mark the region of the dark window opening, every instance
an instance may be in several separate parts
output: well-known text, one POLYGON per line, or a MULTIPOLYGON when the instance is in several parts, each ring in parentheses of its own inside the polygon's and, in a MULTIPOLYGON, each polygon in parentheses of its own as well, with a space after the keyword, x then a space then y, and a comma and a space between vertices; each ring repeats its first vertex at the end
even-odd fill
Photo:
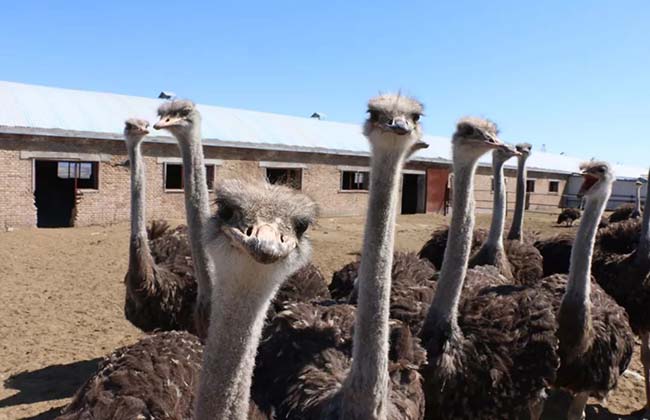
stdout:
POLYGON ((289 186, 297 190, 301 190, 302 186, 302 169, 274 168, 266 168, 266 176, 270 184, 281 184, 289 186))
MULTIPOLYGON (((184 190, 183 167, 181 164, 175 164, 165 163, 165 175, 164 184, 166 190, 184 190)), ((215 168, 214 165, 206 165, 206 183, 209 191, 213 189, 215 168)))
POLYGON ((559 181, 550 181, 549 184, 549 192, 556 193, 560 192, 559 191, 559 181))
POLYGON ((354 190, 367 191, 369 188, 369 178, 370 180, 369 172, 355 171, 343 171, 341 174, 341 190, 346 191, 356 191, 354 190))
POLYGON ((526 191, 530 193, 534 193, 535 191, 535 180, 527 180, 526 187, 526 191))
POLYGON ((98 189, 99 167, 98 162, 81 162, 38 160, 34 162, 34 195, 37 212, 37 227, 69 227, 74 225, 76 214, 76 198, 75 193, 76 189, 98 189))

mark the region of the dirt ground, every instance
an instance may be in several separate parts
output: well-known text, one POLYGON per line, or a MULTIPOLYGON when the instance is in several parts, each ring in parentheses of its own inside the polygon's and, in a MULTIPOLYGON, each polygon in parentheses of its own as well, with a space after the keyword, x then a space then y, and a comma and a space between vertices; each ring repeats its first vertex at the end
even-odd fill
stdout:
MULTIPOLYGON (((0 419, 53 419, 76 390, 94 370, 98 360, 117 347, 134 343, 142 334, 125 319, 123 313, 124 288, 122 282, 127 266, 128 224, 114 226, 64 229, 31 229, 0 233, 0 364, 0 419)), ((324 218, 313 231, 314 259, 327 278, 345 263, 355 259, 360 247, 363 224, 363 218, 324 218)), ((616 390, 605 403, 589 405, 588 419, 637 418, 630 415, 644 406, 644 393, 637 347, 633 363, 616 390)), ((434 227, 446 222, 442 216, 415 215, 398 217, 396 249, 418 251, 434 227)), ((550 235, 570 229, 554 226, 551 217, 528 216, 525 227, 550 235)), ((478 225, 487 226, 489 215, 480 215, 478 225)))

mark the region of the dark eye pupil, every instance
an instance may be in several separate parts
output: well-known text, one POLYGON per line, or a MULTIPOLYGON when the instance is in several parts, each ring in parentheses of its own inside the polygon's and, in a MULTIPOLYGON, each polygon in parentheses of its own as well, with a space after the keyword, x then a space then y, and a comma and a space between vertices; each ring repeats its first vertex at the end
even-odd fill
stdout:
POLYGON ((412 118, 414 122, 418 122, 420 118, 420 115, 418 114, 413 114, 413 117, 412 118))
POLYGON ((220 205, 218 210, 218 214, 220 218, 224 221, 228 221, 233 218, 234 213, 233 209, 230 206, 226 205, 220 205))
POLYGON ((308 228, 309 224, 306 220, 296 220, 294 228, 295 226, 296 233, 298 237, 302 236, 308 228))
POLYGON ((377 111, 369 110, 369 119, 374 122, 378 121, 379 117, 379 113, 377 111))

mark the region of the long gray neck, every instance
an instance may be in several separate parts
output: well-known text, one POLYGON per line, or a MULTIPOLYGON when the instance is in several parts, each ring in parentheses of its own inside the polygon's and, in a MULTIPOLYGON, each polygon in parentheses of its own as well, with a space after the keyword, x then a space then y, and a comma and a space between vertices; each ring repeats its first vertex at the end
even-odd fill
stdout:
POLYGON ((650 174, 649 172, 646 193, 646 202, 642 219, 641 234, 638 247, 637 248, 637 262, 646 265, 650 265, 650 212, 648 200, 650 197, 650 174))
POLYGON ((526 167, 526 162, 528 155, 524 154, 518 157, 518 168, 516 192, 516 201, 512 223, 507 239, 514 240, 523 241, 523 231, 524 213, 526 190, 526 182, 527 178, 526 167))
POLYGON ((590 305, 589 299, 592 255, 596 237, 597 229, 609 197, 609 193, 605 195, 599 194, 595 196, 587 198, 582 219, 575 237, 575 241, 571 251, 570 268, 566 292, 562 303, 571 302, 574 308, 586 307, 590 305))
POLYGON ((211 285, 215 280, 214 265, 203 240, 203 235, 210 217, 209 198, 206 180, 206 172, 199 128, 198 127, 188 133, 178 136, 178 142, 183 162, 184 188, 185 203, 190 242, 195 273, 198 281, 198 295, 197 300, 200 302, 210 298, 211 292, 211 285))
POLYGON ((496 151, 493 160, 493 178, 494 186, 493 209, 491 224, 488 236, 485 245, 488 249, 496 251, 498 250, 503 251, 504 247, 503 240, 503 234, 506 212, 506 202, 504 182, 504 172, 503 167, 506 161, 496 156, 496 151))
POLYGON ((446 248, 435 295, 427 315, 423 328, 423 335, 425 336, 438 330, 448 328, 457 329, 457 311, 470 253, 474 224, 474 200, 473 196, 475 172, 478 158, 469 162, 461 161, 454 161, 453 194, 453 209, 446 248))
POLYGON ((637 214, 641 214, 641 191, 642 185, 638 185, 636 189, 635 202, 635 213, 637 214))
POLYGON ((372 154, 370 191, 362 257, 358 278, 359 293, 355 326, 352 367, 343 390, 343 401, 341 418, 385 419, 387 415, 388 393, 388 352, 390 297, 397 197, 401 171, 405 158, 405 154, 375 149, 372 154))
POLYGON ((132 145, 128 145, 128 152, 131 175, 130 181, 131 187, 131 239, 139 238, 147 243, 145 195, 145 166, 141 151, 141 142, 135 142, 132 145))
POLYGON ((243 420, 247 419, 250 401, 250 391, 256 353, 259 343, 267 310, 280 282, 269 278, 259 278, 260 274, 252 264, 239 268, 226 268, 218 271, 219 278, 214 287, 210 326, 205 348, 196 407, 195 418, 199 420, 216 419, 243 420), (260 291, 260 285, 268 285, 264 289, 260 291))

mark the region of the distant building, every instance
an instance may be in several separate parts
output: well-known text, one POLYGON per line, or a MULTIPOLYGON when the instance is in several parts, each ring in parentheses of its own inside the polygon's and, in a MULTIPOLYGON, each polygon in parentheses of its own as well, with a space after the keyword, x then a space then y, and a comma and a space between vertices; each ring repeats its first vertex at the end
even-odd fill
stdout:
MULTIPOLYGON (((129 173, 126 150, 122 134, 124 120, 129 117, 147 118, 153 124, 157 108, 164 100, 38 86, 0 81, 0 227, 35 226, 79 226, 120 222, 129 219, 129 173)), ((369 160, 368 145, 359 125, 212 106, 198 105, 203 117, 204 148, 210 189, 220 179, 230 177, 265 177, 271 181, 288 183, 312 196, 319 203, 322 216, 363 215, 366 209, 369 180, 369 160)), ((441 212, 445 208, 451 167, 449 138, 424 136, 430 147, 418 153, 406 166, 403 172, 399 209, 401 213, 441 212)), ((149 218, 184 219, 183 185, 180 156, 174 140, 165 132, 153 132, 143 146, 147 171, 147 210, 149 218)), ((533 150, 529 163, 529 193, 527 204, 531 211, 556 213, 571 175, 577 170, 580 160, 533 150)), ((477 210, 488 211, 492 201, 490 159, 488 155, 481 163, 476 182, 477 210)), ((516 163, 513 159, 506 168, 509 206, 514 204, 516 163)), ((638 177, 644 170, 620 166, 623 176, 638 177)))

